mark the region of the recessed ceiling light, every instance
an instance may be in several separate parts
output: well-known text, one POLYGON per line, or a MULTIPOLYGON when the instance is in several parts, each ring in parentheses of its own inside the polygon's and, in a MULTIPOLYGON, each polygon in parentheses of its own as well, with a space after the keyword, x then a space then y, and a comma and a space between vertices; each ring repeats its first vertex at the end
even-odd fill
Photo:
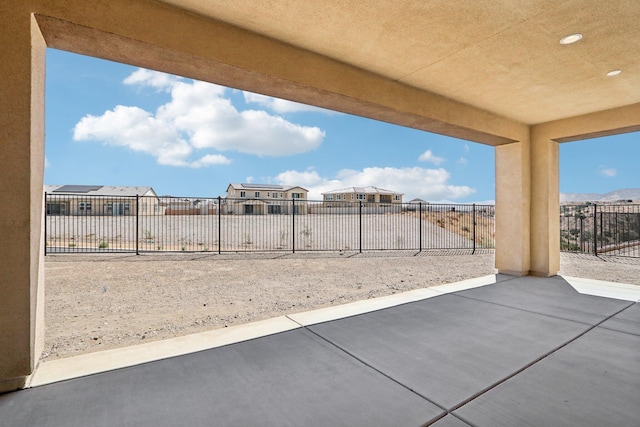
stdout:
POLYGON ((561 39, 560 40, 560 44, 565 45, 573 44, 574 43, 580 41, 583 37, 583 35, 579 33, 574 33, 576 34, 571 34, 566 36, 561 39))
POLYGON ((610 76, 615 76, 620 74, 622 71, 618 69, 614 70, 613 70, 607 73, 606 75, 612 77, 610 76))

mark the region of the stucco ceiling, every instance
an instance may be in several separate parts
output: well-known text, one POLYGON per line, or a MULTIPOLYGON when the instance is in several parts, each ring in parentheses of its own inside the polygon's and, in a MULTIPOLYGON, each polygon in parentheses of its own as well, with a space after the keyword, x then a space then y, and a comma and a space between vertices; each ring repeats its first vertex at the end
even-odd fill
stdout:
POLYGON ((375 73, 389 79, 441 95, 526 124, 535 124, 640 103, 640 0, 470 0, 457 2, 449 0, 312 0, 162 0, 172 5, 246 29, 375 73), (560 45, 559 40, 570 33, 583 33, 583 40, 571 45, 560 45), (621 69, 619 76, 607 77, 607 71, 621 69))

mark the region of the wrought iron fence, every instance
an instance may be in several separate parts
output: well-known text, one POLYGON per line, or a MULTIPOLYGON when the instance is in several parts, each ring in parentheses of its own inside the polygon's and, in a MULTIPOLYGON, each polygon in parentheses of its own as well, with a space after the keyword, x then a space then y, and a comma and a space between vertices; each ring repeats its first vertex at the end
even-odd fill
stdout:
POLYGON ((640 257, 640 204, 604 204, 586 203, 584 204, 571 204, 561 205, 560 222, 560 246, 562 251, 573 252, 591 253, 595 255, 605 255, 635 257, 640 257))
POLYGON ((431 249, 468 249, 472 251, 494 247, 494 205, 474 205, 414 203, 336 203, 298 199, 286 200, 214 198, 193 198, 137 196, 131 197, 45 194, 46 206, 45 237, 45 253, 112 252, 189 252, 322 251, 424 250, 431 249))

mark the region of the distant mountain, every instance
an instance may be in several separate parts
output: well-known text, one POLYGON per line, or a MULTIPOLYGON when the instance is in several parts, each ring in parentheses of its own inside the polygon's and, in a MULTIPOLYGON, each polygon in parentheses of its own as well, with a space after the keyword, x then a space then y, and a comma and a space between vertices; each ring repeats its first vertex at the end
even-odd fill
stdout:
POLYGON ((630 189, 619 189, 605 194, 589 193, 560 193, 560 202, 574 202, 599 201, 612 202, 622 200, 627 200, 640 201, 640 188, 634 188, 630 189))
POLYGON ((593 201, 600 200, 601 195, 596 193, 560 193, 560 202, 574 202, 593 201))

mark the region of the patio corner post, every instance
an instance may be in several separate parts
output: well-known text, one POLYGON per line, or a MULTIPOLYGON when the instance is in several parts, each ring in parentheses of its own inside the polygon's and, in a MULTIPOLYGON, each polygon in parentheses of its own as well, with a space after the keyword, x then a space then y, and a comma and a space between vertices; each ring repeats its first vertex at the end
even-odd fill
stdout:
POLYGON ((499 273, 520 276, 529 274, 530 266, 530 146, 528 138, 524 141, 501 145, 495 148, 496 201, 495 210, 495 265, 499 273))
POLYGON ((560 214, 559 201, 559 143, 553 139, 551 134, 543 125, 531 127, 530 154, 530 181, 531 185, 530 202, 530 274, 536 276, 547 277, 556 275, 560 268, 560 223, 558 219, 560 214))
POLYGON ((9 1, 6 7, 2 6, 2 24, 0 28, 0 45, 2 49, 2 60, 0 64, 0 150, 0 181, 3 185, 0 194, 0 203, 7 208, 0 211, 0 296, 0 393, 23 388, 38 362, 44 346, 44 204, 43 193, 44 164, 45 56, 46 44, 28 2, 9 1))
POLYGON ((292 199, 292 253, 295 253, 295 199, 292 199))

